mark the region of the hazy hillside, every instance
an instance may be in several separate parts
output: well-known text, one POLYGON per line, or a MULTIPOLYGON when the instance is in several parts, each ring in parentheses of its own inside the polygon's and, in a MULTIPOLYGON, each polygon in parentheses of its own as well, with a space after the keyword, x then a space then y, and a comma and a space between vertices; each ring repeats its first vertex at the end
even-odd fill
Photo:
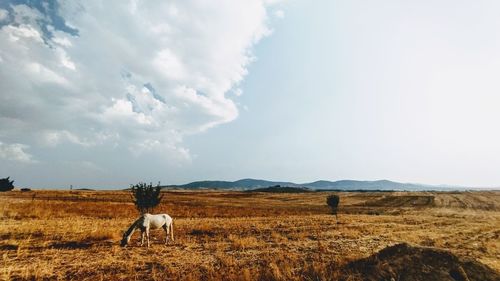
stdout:
POLYGON ((263 180, 249 179, 243 179, 231 182, 229 181, 197 181, 182 185, 170 185, 167 187, 173 187, 191 189, 209 188, 224 189, 246 189, 263 188, 271 186, 279 185, 284 186, 297 186, 296 184, 289 182, 276 182, 263 180))
POLYGON ((312 190, 308 188, 302 187, 298 187, 282 186, 276 185, 278 186, 274 186, 263 188, 258 188, 245 191, 248 192, 260 192, 279 193, 297 193, 312 192, 312 190))
POLYGON ((331 181, 322 180, 309 183, 305 183, 299 184, 291 182, 282 182, 253 179, 242 179, 237 181, 197 181, 182 185, 169 185, 164 187, 169 187, 189 189, 200 189, 204 188, 217 189, 241 189, 245 190, 249 189, 264 188, 277 185, 289 187, 304 187, 315 190, 439 190, 460 189, 464 189, 464 187, 448 187, 418 184, 394 182, 388 180, 366 181, 349 180, 331 181))
POLYGON ((437 188, 437 186, 421 185, 395 182, 387 180, 368 181, 346 180, 341 180, 333 182, 329 181, 318 181, 310 183, 304 184, 304 186, 314 189, 331 189, 354 190, 362 189, 379 190, 413 190, 430 189, 437 188))

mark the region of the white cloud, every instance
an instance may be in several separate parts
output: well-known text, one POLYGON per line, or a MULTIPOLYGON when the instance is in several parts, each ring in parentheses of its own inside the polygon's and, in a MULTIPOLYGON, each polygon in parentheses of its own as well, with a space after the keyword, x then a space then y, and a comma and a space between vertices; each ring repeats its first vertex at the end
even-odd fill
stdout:
POLYGON ((11 5, 11 7, 13 11, 14 21, 17 23, 22 23, 32 25, 37 25, 37 21, 41 20, 46 18, 41 12, 36 9, 33 9, 26 5, 22 4, 18 5, 11 5))
MULTIPOLYGON (((65 142, 83 146, 92 146, 111 141, 132 150, 144 151, 157 150, 189 159, 189 150, 181 145, 184 137, 233 120, 238 116, 238 108, 228 93, 241 82, 247 72, 247 66, 253 60, 252 46, 271 32, 267 25, 267 1, 243 1, 221 0, 216 3, 200 1, 131 1, 127 4, 119 1, 77 1, 60 3, 58 13, 67 23, 68 27, 78 30, 77 36, 64 32, 52 22, 49 16, 25 5, 11 5, 12 22, 0 28, 0 80, 0 129, 0 133, 14 141, 52 146, 65 142), (14 122, 23 126, 10 126, 14 122)), ((8 18, 8 11, 0 12, 0 20, 8 18)))
POLYGON ((4 9, 0 9, 0 22, 7 20, 8 15, 8 11, 4 9))
POLYGON ((34 163, 36 162, 29 153, 25 152, 26 151, 24 150, 29 148, 29 146, 17 143, 11 144, 6 144, 2 142, 0 142, 0 158, 7 160, 24 163, 34 163))
POLYGON ((181 80, 186 78, 187 74, 184 66, 180 59, 168 49, 160 50, 152 61, 154 66, 157 68, 158 72, 165 76, 166 79, 181 80))
POLYGON ((68 37, 53 37, 52 40, 55 43, 60 45, 64 47, 70 47, 73 45, 68 37))
POLYGON ((40 143, 47 146, 54 147, 64 142, 69 143, 75 144, 86 147, 89 147, 104 143, 106 141, 116 139, 112 137, 114 136, 99 133, 94 134, 92 139, 83 139, 72 133, 68 131, 64 130, 57 131, 53 130, 48 130, 41 133, 40 138, 40 143))
POLYGON ((4 26, 6 33, 10 36, 8 37, 9 41, 15 42, 20 40, 24 38, 31 39, 35 41, 42 42, 42 38, 40 32, 34 28, 30 25, 20 24, 22 25, 17 26, 9 25, 5 27, 4 26))

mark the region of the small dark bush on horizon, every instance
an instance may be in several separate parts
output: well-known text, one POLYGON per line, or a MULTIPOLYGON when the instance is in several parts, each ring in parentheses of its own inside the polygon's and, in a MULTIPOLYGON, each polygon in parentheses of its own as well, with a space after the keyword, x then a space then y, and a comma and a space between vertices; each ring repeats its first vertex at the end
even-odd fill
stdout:
POLYGON ((153 186, 151 182, 148 186, 148 184, 140 182, 140 183, 131 186, 130 190, 131 190, 133 201, 138 211, 142 214, 148 213, 152 213, 155 207, 160 204, 162 198, 161 191, 161 187, 159 182, 157 186, 153 186))
POLYGON ((334 194, 335 195, 329 195, 326 200, 328 205, 332 210, 332 214, 334 214, 335 215, 337 220, 338 220, 337 214, 338 212, 338 206, 340 201, 340 197, 339 196, 334 194))
POLYGON ((11 177, 6 177, 8 178, 4 178, 0 179, 0 192, 10 191, 15 188, 14 187, 13 182, 14 184, 14 180, 10 181, 9 178, 11 177))

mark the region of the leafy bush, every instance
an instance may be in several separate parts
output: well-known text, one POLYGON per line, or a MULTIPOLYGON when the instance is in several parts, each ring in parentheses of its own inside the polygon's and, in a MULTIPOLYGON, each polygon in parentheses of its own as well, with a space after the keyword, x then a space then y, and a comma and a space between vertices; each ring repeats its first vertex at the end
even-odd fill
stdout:
POLYGON ((0 191, 2 192, 6 191, 10 191, 10 190, 14 189, 14 184, 13 186, 14 181, 13 180, 11 181, 8 179, 11 177, 6 177, 8 178, 4 178, 0 179, 0 191))
POLYGON ((148 186, 148 184, 142 182, 135 185, 131 185, 131 190, 133 198, 133 201, 136 207, 141 214, 152 213, 155 207, 160 204, 162 198, 161 191, 160 183, 154 188, 151 182, 148 186))

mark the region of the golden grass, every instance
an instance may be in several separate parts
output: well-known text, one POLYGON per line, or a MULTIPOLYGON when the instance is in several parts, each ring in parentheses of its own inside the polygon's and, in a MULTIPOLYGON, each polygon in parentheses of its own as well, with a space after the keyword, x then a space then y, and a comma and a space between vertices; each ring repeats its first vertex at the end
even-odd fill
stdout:
POLYGON ((155 211, 169 213, 174 219, 174 231, 176 240, 167 246, 163 246, 164 230, 152 231, 152 248, 137 247, 139 235, 135 233, 130 247, 124 249, 118 246, 122 233, 138 215, 128 193, 116 191, 87 192, 81 191, 36 191, 31 193, 10 192, 0 194, 0 269, 0 278, 7 280, 65 280, 69 279, 92 280, 333 280, 339 276, 342 265, 349 261, 370 255, 388 246, 401 242, 445 248, 459 255, 475 258, 495 269, 500 271, 500 217, 498 192, 454 193, 341 193, 340 225, 336 221, 325 204, 327 193, 279 194, 203 191, 177 191, 165 193, 164 202, 155 211), (433 196, 433 200, 411 196, 433 196))

